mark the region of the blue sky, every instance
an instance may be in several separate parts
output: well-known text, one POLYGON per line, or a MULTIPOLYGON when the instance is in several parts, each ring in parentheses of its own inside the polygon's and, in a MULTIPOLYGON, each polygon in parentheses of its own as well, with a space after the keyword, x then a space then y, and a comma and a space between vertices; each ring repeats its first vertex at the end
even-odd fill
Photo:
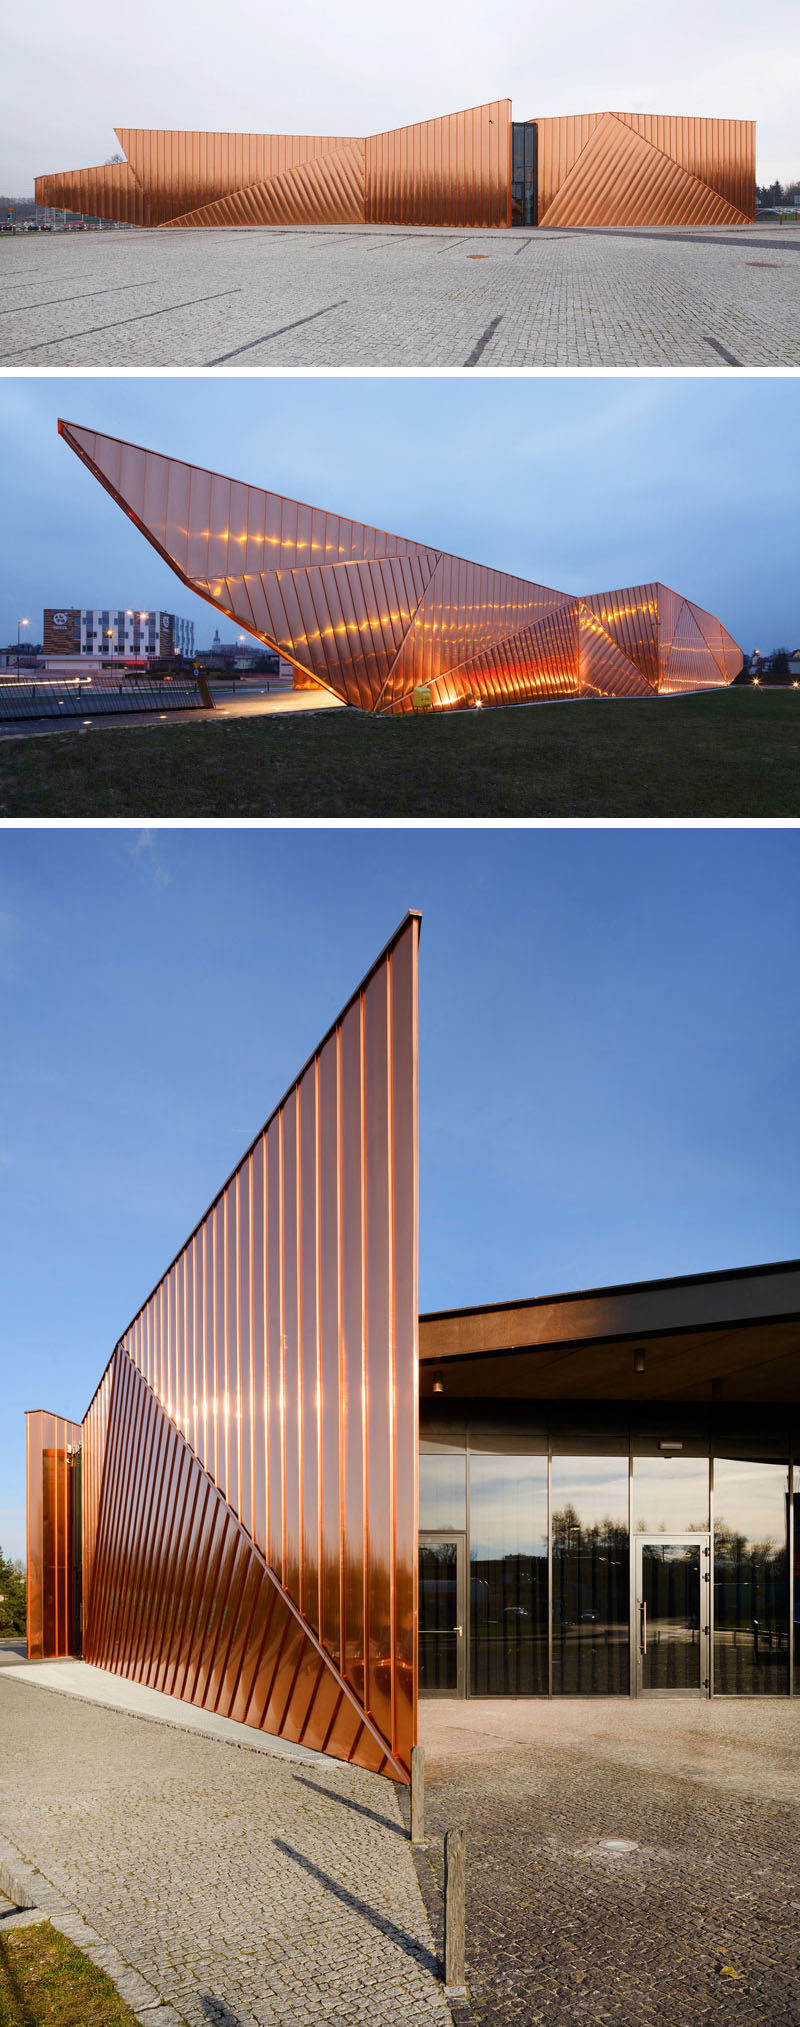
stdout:
POLYGON ((408 906, 421 906, 421 1303, 427 1309, 783 1258, 797 1255, 798 1031, 798 833, 789 831, 6 830, 0 844, 0 982, 4 1037, 0 1133, 0 1325, 4 1411, 0 1428, 0 1544, 15 1553, 24 1547, 24 1407, 45 1406, 79 1419, 117 1338, 408 906))
POLYGON ((238 630, 186 590, 56 433, 58 415, 571 592, 600 591, 659 579, 718 614, 745 650, 800 642, 797 563, 797 446, 800 393, 797 378, 705 375, 693 376, 465 378, 286 378, 4 377, 0 392, 0 451, 4 472, 0 517, 4 587, 0 595, 0 644, 15 640, 18 616, 31 618, 30 638, 40 638, 43 605, 162 607, 195 617, 197 645, 209 645, 218 620, 223 638, 234 639, 238 630))

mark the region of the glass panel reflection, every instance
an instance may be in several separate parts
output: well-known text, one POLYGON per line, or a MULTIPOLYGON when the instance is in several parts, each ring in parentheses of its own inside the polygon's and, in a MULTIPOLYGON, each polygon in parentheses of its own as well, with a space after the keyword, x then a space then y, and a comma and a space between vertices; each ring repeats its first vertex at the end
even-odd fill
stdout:
POLYGON ((709 1459, 679 1455, 659 1454, 651 1457, 637 1456, 633 1462, 633 1523, 635 1532, 647 1535, 707 1532, 709 1525, 709 1459))
POLYGON ((458 1636, 455 1629, 458 1623, 458 1544, 454 1542, 419 1543, 419 1690, 421 1694, 458 1692, 458 1636))
POLYGON ((642 1647, 642 1690, 699 1690, 701 1683, 701 1644, 700 1621, 701 1591, 701 1545, 642 1542, 641 1547, 641 1601, 645 1615, 640 1636, 642 1647))
POLYGON ((421 1453, 419 1459, 419 1526, 421 1531, 464 1531, 466 1527, 466 1457, 464 1453, 450 1453, 439 1451, 431 1454, 421 1453))
POLYGON ((558 1457, 552 1463, 553 1670, 553 1694, 610 1694, 627 1692, 629 1683, 629 1564, 627 1460, 610 1458, 558 1457))
POLYGON ((547 1693, 547 1469, 545 1457, 508 1455, 471 1455, 470 1461, 470 1692, 479 1695, 530 1695, 547 1693))
POLYGON ((785 1464, 717 1458, 714 1464, 714 1685, 716 1694, 758 1695, 788 1693, 787 1496, 788 1476, 785 1464))

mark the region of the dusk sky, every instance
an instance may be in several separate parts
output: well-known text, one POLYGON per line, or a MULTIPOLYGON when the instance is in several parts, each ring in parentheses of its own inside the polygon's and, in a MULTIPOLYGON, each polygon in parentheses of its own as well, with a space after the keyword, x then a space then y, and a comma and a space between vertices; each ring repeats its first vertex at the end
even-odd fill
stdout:
POLYGON ((362 135, 510 95, 518 119, 610 109, 757 120, 759 180, 800 175, 796 85, 800 40, 796 0, 773 0, 765 17, 746 0, 714 0, 700 8, 690 0, 653 0, 636 9, 626 0, 573 0, 568 17, 515 0, 492 12, 479 0, 462 0, 458 10, 407 0, 400 14, 353 0, 335 9, 315 0, 301 8, 264 8, 250 0, 229 0, 224 12, 207 0, 139 0, 138 6, 114 9, 112 35, 102 0, 83 0, 77 9, 42 0, 34 10, 12 9, 4 26, 3 57, 8 104, 3 120, 0 187, 7 195, 32 193, 34 174, 101 163, 116 150, 115 125, 362 135))
POLYGON ((0 615, 0 645, 15 640, 18 617, 29 617, 28 639, 40 639, 43 606, 161 607, 195 617, 197 646, 210 645, 216 624, 225 640, 238 630, 186 590, 57 435, 57 415, 570 592, 587 593, 660 580, 719 616, 744 649, 797 646, 800 634, 797 588, 797 375, 764 379, 706 374, 683 377, 420 377, 121 377, 4 375, 0 387, 0 453, 4 469, 0 522, 4 568, 0 615))
POLYGON ((0 1188, 3 1415, 0 1427, 0 1544, 24 1553, 24 1408, 40 1405, 80 1419, 116 1340, 409 906, 421 907, 421 1306, 427 1310, 797 1256, 798 1037, 798 834, 780 830, 120 830, 6 830, 0 851, 0 989, 3 1011, 0 1188))

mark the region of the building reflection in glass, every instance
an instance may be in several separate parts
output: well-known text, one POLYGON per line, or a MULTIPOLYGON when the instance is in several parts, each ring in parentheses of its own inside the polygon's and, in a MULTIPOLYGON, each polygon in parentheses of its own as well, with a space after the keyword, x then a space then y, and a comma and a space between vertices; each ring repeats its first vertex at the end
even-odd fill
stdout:
POLYGON ((627 1692, 629 1685, 629 1586, 628 1473, 627 1458, 556 1457, 552 1462, 553 1694, 610 1694, 627 1692))
POLYGON ((534 1695, 547 1693, 548 1657, 547 1606, 547 1458, 541 1455, 472 1455, 470 1461, 470 1690, 477 1695, 534 1695))
POLYGON ((744 1695, 788 1693, 787 1494, 787 1466, 779 1463, 716 1457, 714 1466, 714 1693, 744 1695))
POLYGON ((421 1452, 419 1459, 419 1532, 463 1532, 466 1528, 466 1457, 463 1450, 448 1453, 440 1448, 434 1453, 421 1452))

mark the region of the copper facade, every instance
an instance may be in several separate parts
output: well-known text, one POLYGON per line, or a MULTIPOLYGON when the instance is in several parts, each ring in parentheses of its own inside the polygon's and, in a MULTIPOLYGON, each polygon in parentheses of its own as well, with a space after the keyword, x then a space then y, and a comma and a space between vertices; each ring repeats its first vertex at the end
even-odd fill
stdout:
MULTIPOLYGON (((417 1397, 417 915, 409 915, 123 1336, 82 1424, 85 1659, 274 1733, 405 1780, 416 1735, 417 1397)), ((35 1444, 29 1490, 32 1539, 40 1512, 36 1460, 35 1444)))
POLYGON ((537 120, 538 184, 538 224, 555 228, 741 224, 755 217, 755 126, 753 122, 621 113, 601 113, 537 120))
POLYGON ((27 1479, 27 1624, 28 1654, 33 1658, 66 1656, 74 1651, 79 1639, 79 1626, 76 1622, 75 1579, 80 1563, 80 1528, 75 1525, 77 1487, 74 1461, 81 1444, 81 1425, 38 1409, 26 1415, 27 1479))
POLYGON ((658 583, 578 597, 523 580, 60 420, 62 436, 185 584, 293 664, 300 682, 320 685, 355 707, 387 713, 409 713, 415 690, 425 689, 433 709, 530 701, 550 697, 648 696, 730 684, 742 666, 742 653, 718 618, 658 583))
MULTIPOLYGON (((503 99, 369 137, 236 134, 127 129, 115 130, 126 162, 36 178, 36 202, 114 221, 142 225, 224 226, 371 223, 436 226, 503 227, 511 225, 511 100, 503 99)), ((554 227, 741 223, 755 216, 755 128, 752 122, 636 114, 603 113, 535 121, 538 144, 538 224, 554 227)))

